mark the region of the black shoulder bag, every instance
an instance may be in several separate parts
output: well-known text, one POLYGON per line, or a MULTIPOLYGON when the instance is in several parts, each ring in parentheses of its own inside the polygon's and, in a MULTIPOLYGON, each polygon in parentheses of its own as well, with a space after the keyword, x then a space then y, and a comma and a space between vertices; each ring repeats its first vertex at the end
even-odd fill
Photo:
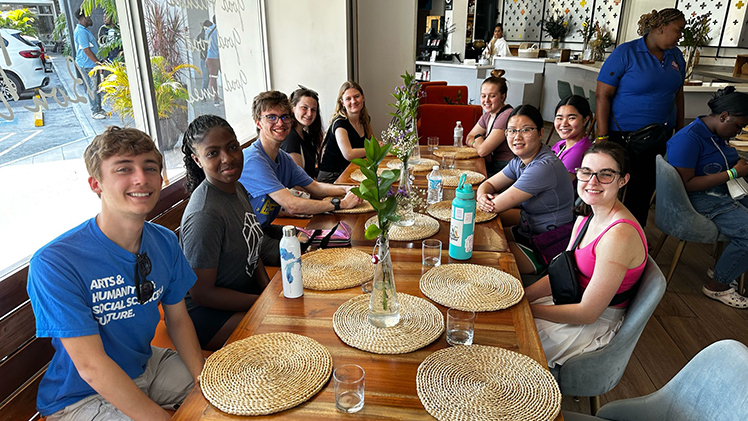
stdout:
MULTIPOLYGON (((671 137, 672 133, 672 128, 668 126, 667 122, 675 105, 675 101, 672 107, 665 122, 661 123, 653 123, 640 128, 631 132, 623 139, 626 143, 626 148, 632 153, 638 155, 648 155, 660 151, 671 137)), ((612 112, 611 114, 619 131, 622 132, 621 128, 612 112)))
POLYGON ((558 305, 567 304, 580 303, 582 294, 577 273, 578 269, 576 263, 574 253, 586 231, 593 216, 592 213, 587 219, 576 238, 570 250, 563 251, 553 258, 548 267, 548 273, 554 304, 558 305))

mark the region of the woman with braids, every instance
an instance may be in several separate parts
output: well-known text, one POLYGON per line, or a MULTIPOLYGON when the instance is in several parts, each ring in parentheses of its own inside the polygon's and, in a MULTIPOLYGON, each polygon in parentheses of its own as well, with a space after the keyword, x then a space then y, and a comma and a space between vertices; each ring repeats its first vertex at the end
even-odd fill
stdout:
POLYGON ((748 161, 739 157, 736 149, 727 145, 726 140, 735 136, 748 124, 748 94, 735 91, 732 85, 718 91, 708 104, 712 114, 700 117, 674 135, 666 146, 669 163, 675 167, 682 179, 691 202, 696 210, 714 222, 721 233, 731 239, 713 268, 708 271, 709 280, 701 290, 706 296, 736 308, 748 308, 748 300, 736 292, 734 280, 748 270, 748 196, 736 201, 730 194, 727 185, 728 181, 748 176, 748 161))
POLYGON ((324 134, 322 128, 321 118, 319 114, 319 98, 317 92, 301 86, 290 95, 290 100, 294 117, 293 126, 288 135, 281 145, 281 149, 285 150, 302 169, 312 178, 316 178, 318 170, 317 168, 319 152, 324 134))
POLYGON ((238 181, 243 169, 243 158, 242 149, 231 126, 223 118, 213 115, 201 115, 191 122, 184 135, 182 150, 187 176, 187 188, 192 194, 182 218, 180 231, 180 241, 186 257, 198 278, 186 297, 187 308, 194 323, 200 344, 203 349, 215 350, 221 347, 247 311, 256 300, 269 281, 259 254, 263 231, 255 216, 246 191, 238 181))
POLYGON ((485 158, 488 178, 502 170, 514 156, 506 141, 505 131, 508 119, 513 109, 511 105, 505 104, 507 92, 507 83, 503 76, 505 70, 497 69, 491 72, 491 76, 483 81, 481 88, 480 100, 484 113, 470 132, 466 139, 466 144, 475 148, 480 156, 485 158))
MULTIPOLYGON (((640 16, 638 33, 643 37, 618 46, 605 61, 599 73, 596 90, 598 135, 597 142, 610 140, 626 147, 625 139, 631 132, 652 124, 667 124, 670 129, 678 130, 684 126, 683 87, 685 75, 685 63, 681 53, 677 47, 686 23, 683 13, 677 9, 667 8, 640 16)), ((634 153, 629 149, 632 172, 624 203, 642 226, 646 225, 649 206, 655 186, 655 155, 665 153, 664 145, 659 145, 644 153, 634 153)))
POLYGON ((340 88, 335 107, 325 138, 319 166, 318 182, 334 183, 352 159, 365 157, 364 140, 372 137, 372 129, 369 115, 365 105, 364 93, 360 85, 352 81, 347 81, 340 88))

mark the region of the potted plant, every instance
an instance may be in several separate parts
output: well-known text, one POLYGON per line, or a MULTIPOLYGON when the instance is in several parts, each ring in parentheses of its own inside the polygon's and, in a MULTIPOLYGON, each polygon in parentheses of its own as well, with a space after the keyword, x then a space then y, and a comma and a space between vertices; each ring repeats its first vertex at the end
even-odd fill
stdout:
POLYGON ((542 27, 542 31, 549 35, 552 39, 550 48, 557 49, 561 40, 568 34, 569 30, 568 22, 564 16, 560 14, 541 20, 542 27))
POLYGON ((603 61, 604 59, 607 48, 614 45, 614 42, 610 33, 604 26, 599 25, 599 22, 596 22, 594 27, 595 39, 589 42, 592 50, 592 61, 603 61))
POLYGON ((686 47, 684 57, 686 64, 686 70, 685 79, 689 81, 693 74, 693 70, 698 61, 697 58, 699 49, 707 44, 712 39, 709 35, 711 28, 709 24, 711 16, 711 12, 706 13, 698 16, 693 16, 687 20, 687 23, 683 31, 683 38, 680 45, 686 47))
POLYGON ((581 28, 576 31, 582 35, 583 41, 583 45, 582 49, 583 53, 583 60, 590 60, 592 53, 589 43, 592 36, 595 32, 595 28, 589 16, 581 23, 581 28))

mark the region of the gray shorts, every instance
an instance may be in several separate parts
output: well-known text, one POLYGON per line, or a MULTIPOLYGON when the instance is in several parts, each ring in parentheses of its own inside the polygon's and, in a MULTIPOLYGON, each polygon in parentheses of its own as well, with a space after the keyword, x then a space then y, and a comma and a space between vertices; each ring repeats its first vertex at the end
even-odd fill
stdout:
MULTIPOLYGON (((152 347, 153 355, 148 361, 144 373, 133 381, 149 398, 165 409, 175 409, 175 405, 181 404, 193 387, 193 378, 186 366, 176 352, 170 349, 152 347)), ((47 421, 127 421, 131 419, 98 394, 94 394, 62 409, 53 414, 46 417, 47 421)))

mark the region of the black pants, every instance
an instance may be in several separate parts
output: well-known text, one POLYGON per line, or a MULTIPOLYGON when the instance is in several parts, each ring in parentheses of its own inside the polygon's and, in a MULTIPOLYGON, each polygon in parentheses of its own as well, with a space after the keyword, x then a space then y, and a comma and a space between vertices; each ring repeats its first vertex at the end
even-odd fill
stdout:
MULTIPOLYGON (((659 150, 655 150, 645 154, 636 154, 627 149, 630 165, 630 179, 626 188, 626 194, 623 203, 636 218, 639 223, 642 227, 646 226, 651 199, 656 187, 656 174, 655 157, 660 154, 664 155, 666 151, 664 146, 659 150)), ((618 132, 614 131, 609 133, 609 140, 619 144, 625 148, 626 146, 624 139, 630 132, 618 132)))
POLYGON ((283 234, 281 225, 270 225, 267 227, 263 228, 264 236, 261 245, 260 256, 264 265, 269 266, 280 267, 280 261, 279 244, 283 234))

